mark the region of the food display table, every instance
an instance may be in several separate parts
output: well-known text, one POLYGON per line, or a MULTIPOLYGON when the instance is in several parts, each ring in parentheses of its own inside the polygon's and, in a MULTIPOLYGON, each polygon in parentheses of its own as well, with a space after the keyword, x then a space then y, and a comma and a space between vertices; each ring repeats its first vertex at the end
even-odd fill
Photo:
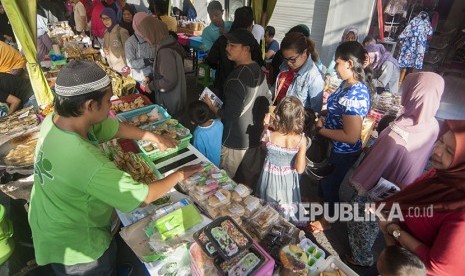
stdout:
MULTIPOLYGON (((120 231, 120 235, 140 260, 148 275, 213 275, 222 274, 271 276, 277 269, 290 275, 318 275, 319 271, 329 272, 339 270, 349 275, 354 275, 350 269, 334 263, 324 268, 326 256, 325 251, 305 237, 305 233, 287 220, 274 208, 253 195, 251 189, 242 184, 234 182, 225 171, 218 168, 190 144, 185 147, 179 146, 162 155, 150 155, 156 146, 145 141, 113 140, 102 145, 103 149, 115 163, 117 167, 131 174, 133 178, 147 184, 167 176, 186 165, 201 164, 201 170, 183 181, 165 195, 147 206, 125 213, 117 210, 117 214, 123 226, 120 231)), ((167 113, 163 108, 156 105, 143 106, 143 99, 139 99, 140 105, 131 105, 136 109, 116 114, 116 119, 178 140, 191 139, 188 131, 167 113)), ((119 107, 121 103, 113 103, 119 107)))

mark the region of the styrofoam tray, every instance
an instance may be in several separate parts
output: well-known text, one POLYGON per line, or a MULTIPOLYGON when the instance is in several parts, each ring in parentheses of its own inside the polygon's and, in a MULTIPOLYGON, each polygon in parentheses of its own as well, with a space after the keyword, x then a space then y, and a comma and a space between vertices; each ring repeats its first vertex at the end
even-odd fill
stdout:
POLYGON ((339 257, 333 256, 329 256, 324 262, 322 266, 318 269, 310 274, 308 275, 318 275, 322 272, 332 272, 335 270, 331 266, 332 263, 348 276, 357 276, 359 275, 355 272, 338 258, 339 257))

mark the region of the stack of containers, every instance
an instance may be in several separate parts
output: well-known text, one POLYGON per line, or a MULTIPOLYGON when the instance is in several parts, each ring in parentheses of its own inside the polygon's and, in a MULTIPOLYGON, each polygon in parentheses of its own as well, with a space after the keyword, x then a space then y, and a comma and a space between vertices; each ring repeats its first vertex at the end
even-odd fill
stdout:
POLYGON ((217 219, 193 235, 198 244, 192 246, 190 251, 192 260, 191 264, 193 275, 206 275, 206 270, 213 275, 272 275, 274 267, 274 260, 261 246, 256 243, 236 224, 232 218, 227 216, 217 219), (216 272, 212 271, 212 264, 216 267, 216 272), (202 252, 198 251, 199 246, 202 252))

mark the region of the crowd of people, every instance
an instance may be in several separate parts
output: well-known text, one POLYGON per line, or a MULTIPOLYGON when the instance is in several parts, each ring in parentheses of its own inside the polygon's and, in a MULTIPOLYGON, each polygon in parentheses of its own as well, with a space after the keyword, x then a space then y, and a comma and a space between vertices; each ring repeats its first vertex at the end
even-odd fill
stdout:
MULTIPOLYGON (((348 234, 351 252, 345 260, 352 265, 371 266, 376 262, 370 250, 381 229, 388 246, 378 259, 377 270, 384 276, 403 270, 420 275, 458 275, 465 267, 461 261, 460 246, 465 240, 464 186, 465 152, 465 122, 448 120, 441 127, 435 117, 444 89, 444 80, 438 74, 430 72, 409 73, 399 88, 400 63, 374 39, 368 36, 361 44, 357 28, 349 27, 344 31, 331 63, 323 66, 308 27, 303 24, 291 28, 280 43, 274 39, 276 29, 267 25, 258 41, 254 34, 253 10, 248 6, 235 10, 233 22, 223 20, 223 7, 219 1, 211 1, 206 9, 212 23, 203 30, 203 47, 207 53, 206 62, 217 71, 212 89, 224 103, 220 107, 208 97, 188 104, 184 63, 185 51, 176 38, 177 25, 165 0, 150 1, 150 13, 140 12, 124 1, 71 0, 72 9, 65 10, 77 33, 100 40, 104 57, 113 70, 136 79, 141 92, 147 94, 152 102, 164 106, 175 119, 186 113, 195 126, 193 145, 210 160, 236 181, 248 185, 256 195, 301 226, 298 220, 302 174, 307 166, 306 153, 312 142, 305 130, 310 129, 332 144, 329 161, 333 166, 331 173, 319 181, 319 195, 329 207, 329 217, 334 214, 342 181, 359 158, 362 151, 361 133, 364 119, 370 111, 373 95, 387 91, 401 96, 402 112, 380 132, 377 140, 349 178, 354 194, 351 203, 386 203, 383 208, 387 210, 396 202, 404 213, 411 207, 434 207, 434 216, 408 217, 403 221, 382 221, 348 222, 348 234), (371 192, 382 178, 399 188, 394 195, 379 200, 372 197, 371 192), (324 78, 335 74, 342 82, 329 96, 323 109, 324 78), (433 168, 424 175, 426 164, 431 157, 433 168), (305 120, 317 112, 317 120, 305 120)), ((36 168, 29 215, 37 263, 41 265, 51 264, 55 273, 62 275, 74 272, 111 273, 115 266, 115 248, 109 228, 113 207, 127 212, 158 199, 177 183, 199 170, 199 166, 184 167, 167 177, 147 185, 137 182, 120 170, 97 149, 96 144, 116 137, 151 141, 163 149, 175 146, 175 141, 144 130, 118 123, 107 116, 110 107, 111 87, 109 77, 92 61, 72 61, 59 72, 55 87, 55 111, 43 121, 36 153, 36 168), (86 160, 79 171, 75 169, 75 163, 67 160, 86 160)), ((34 103, 34 96, 30 82, 22 80, 26 61, 17 50, 0 40, 0 101, 9 104, 9 113, 34 103)), ((330 229, 332 225, 324 217, 302 226, 316 234, 330 229)), ((2 26, 1 40, 13 40, 8 30, 2 26)), ((188 16, 195 17, 192 3, 185 3, 188 16)), ((52 21, 52 8, 40 16, 52 21)), ((50 1, 43 0, 40 7, 50 7, 50 1)), ((5 20, 0 5, 0 20, 5 20)))

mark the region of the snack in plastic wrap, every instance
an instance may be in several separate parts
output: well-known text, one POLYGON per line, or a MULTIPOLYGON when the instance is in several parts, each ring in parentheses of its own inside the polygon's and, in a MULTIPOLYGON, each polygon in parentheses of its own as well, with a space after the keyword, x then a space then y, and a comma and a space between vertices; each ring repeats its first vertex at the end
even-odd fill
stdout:
POLYGON ((196 270, 197 274, 200 275, 217 275, 217 269, 214 264, 212 259, 207 256, 196 242, 191 247, 189 253, 190 251, 192 265, 193 267, 193 271, 196 270))
POLYGON ((253 196, 250 195, 243 199, 242 204, 245 210, 244 216, 249 217, 261 206, 260 204, 260 200, 257 198, 253 196))
POLYGON ((189 204, 166 215, 156 220, 149 223, 146 229, 146 233, 149 238, 156 232, 160 233, 161 240, 171 239, 170 238, 184 234, 186 230, 187 230, 202 222, 202 218, 196 208, 191 204, 189 204))
POLYGON ((258 210, 250 219, 253 222, 257 225, 260 225, 261 228, 267 228, 273 224, 277 223, 276 222, 279 218, 279 213, 270 206, 266 205, 265 207, 258 210))
POLYGON ((208 202, 209 206, 214 207, 214 208, 217 207, 225 205, 230 203, 231 193, 227 190, 223 189, 219 189, 216 193, 208 198, 208 202))
POLYGON ((250 189, 246 186, 242 184, 238 184, 234 189, 232 192, 232 200, 235 202, 240 202, 245 198, 251 194, 251 189, 250 189))

